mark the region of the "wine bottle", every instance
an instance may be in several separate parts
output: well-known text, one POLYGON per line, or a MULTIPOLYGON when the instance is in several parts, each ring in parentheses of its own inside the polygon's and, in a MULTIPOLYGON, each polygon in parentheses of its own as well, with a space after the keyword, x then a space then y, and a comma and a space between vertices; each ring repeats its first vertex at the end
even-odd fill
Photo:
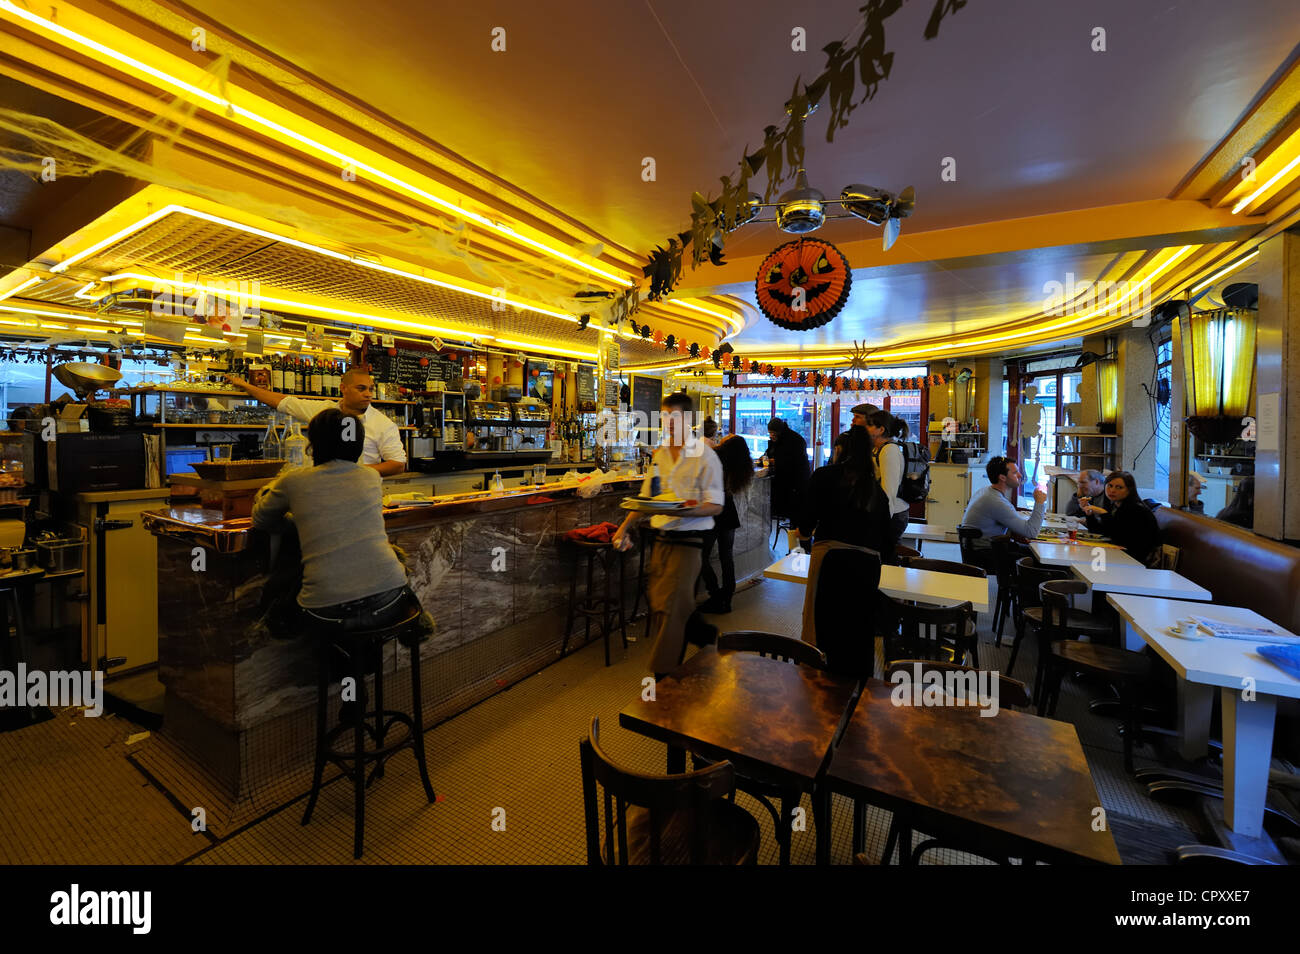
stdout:
POLYGON ((324 396, 328 393, 325 389, 324 384, 324 374, 321 362, 318 358, 313 365, 313 393, 317 395, 324 396))

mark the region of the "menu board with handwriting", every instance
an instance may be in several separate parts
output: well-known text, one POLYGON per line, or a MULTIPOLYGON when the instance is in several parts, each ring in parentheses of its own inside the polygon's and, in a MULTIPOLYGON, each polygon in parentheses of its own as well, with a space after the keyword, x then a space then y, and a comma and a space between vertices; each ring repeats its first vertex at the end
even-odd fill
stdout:
POLYGON ((588 402, 595 403, 597 398, 595 370, 592 366, 578 365, 576 372, 576 396, 579 404, 588 402))
POLYGON ((450 383, 456 374, 456 362, 446 356, 430 351, 398 347, 392 356, 381 345, 371 345, 366 352, 367 360, 376 383, 393 384, 413 390, 422 391, 426 389, 428 380, 440 380, 450 383))

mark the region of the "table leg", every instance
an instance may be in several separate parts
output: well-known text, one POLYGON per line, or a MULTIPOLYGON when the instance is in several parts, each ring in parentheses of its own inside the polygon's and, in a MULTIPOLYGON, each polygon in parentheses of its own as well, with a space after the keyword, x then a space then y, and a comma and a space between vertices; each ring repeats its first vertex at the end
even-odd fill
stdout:
POLYGON ((1209 732, 1212 713, 1214 686, 1191 682, 1180 677, 1177 681, 1177 730, 1179 755, 1185 760, 1192 761, 1206 754, 1208 747, 1209 732))
POLYGON ((1275 696, 1258 694, 1254 701, 1243 701, 1240 690, 1223 687, 1221 691, 1224 751, 1224 817, 1229 826, 1239 834, 1254 837, 1262 836, 1264 807, 1268 783, 1276 702, 1275 696))
POLYGON ((1146 644, 1140 633, 1135 628, 1132 624, 1126 621, 1125 623, 1124 648, 1130 651, 1137 652, 1142 650, 1146 644))
POLYGON ((667 774, 683 774, 686 770, 686 751, 684 748, 671 745, 667 747, 667 774))
POLYGON ((816 829, 816 864, 821 865, 830 865, 832 821, 831 816, 832 800, 828 785, 823 784, 814 789, 814 804, 817 808, 815 821, 816 829))

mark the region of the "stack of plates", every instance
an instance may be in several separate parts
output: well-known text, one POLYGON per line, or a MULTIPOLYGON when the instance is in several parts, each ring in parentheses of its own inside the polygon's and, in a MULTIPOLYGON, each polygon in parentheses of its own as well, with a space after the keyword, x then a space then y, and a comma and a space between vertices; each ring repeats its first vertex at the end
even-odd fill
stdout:
POLYGON ((624 509, 646 511, 667 512, 680 509, 684 506, 684 502, 680 500, 663 500, 638 496, 624 498, 620 506, 624 509))

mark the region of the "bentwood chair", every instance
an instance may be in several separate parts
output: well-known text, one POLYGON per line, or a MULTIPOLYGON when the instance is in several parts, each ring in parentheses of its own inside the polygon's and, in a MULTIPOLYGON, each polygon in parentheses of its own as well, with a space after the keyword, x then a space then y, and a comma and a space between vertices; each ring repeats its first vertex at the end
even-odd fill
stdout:
POLYGON ((698 771, 664 776, 649 775, 618 767, 600 748, 598 719, 592 720, 588 738, 580 743, 588 865, 666 864, 717 865, 756 864, 760 840, 759 826, 751 814, 727 799, 734 793, 734 770, 730 762, 721 762, 698 771), (603 841, 601 835, 602 814, 597 805, 603 799, 603 841))
POLYGON ((1140 731, 1140 711, 1143 688, 1150 675, 1150 659, 1145 654, 1070 638, 1077 630, 1077 624, 1071 622, 1070 597, 1089 592, 1088 585, 1078 581, 1062 580, 1043 583, 1040 587, 1043 618, 1040 642, 1048 644, 1040 685, 1035 691, 1039 715, 1054 715, 1059 698, 1061 682, 1068 671, 1096 676, 1113 686, 1119 696, 1124 719, 1123 746, 1125 771, 1130 775, 1134 774, 1133 748, 1140 731))
POLYGON ((919 550, 903 544, 897 544, 895 547, 895 553, 896 557, 900 562, 903 561, 921 558, 922 554, 919 550))
MULTIPOLYGON (((970 838, 929 838, 912 847, 912 830, 904 812, 895 811, 880 863, 888 863, 898 846, 900 863, 916 865, 926 852, 941 848, 948 848, 991 858, 1003 864, 1011 863, 1008 857, 984 853, 977 834, 973 833, 970 838)), ((889 666, 885 678, 892 683, 896 672, 902 672, 913 678, 927 678, 928 673, 937 673, 941 678, 950 673, 961 674, 966 678, 954 679, 951 683, 959 698, 951 700, 963 704, 978 705, 978 699, 972 700, 964 691, 981 674, 977 668, 929 660, 910 659, 893 661, 889 666)), ((996 673, 989 673, 997 677, 998 706, 1024 710, 1032 703, 1025 683, 996 673)), ((858 852, 864 848, 865 839, 866 803, 854 803, 853 851, 858 852)))
POLYGON ((958 525, 957 531, 961 557, 963 563, 983 568, 988 572, 991 568, 991 550, 974 542, 983 538, 982 531, 977 528, 965 525, 958 525))
MULTIPOLYGON (((1013 613, 1014 635, 1011 653, 1007 668, 1008 675, 1013 674, 1018 653, 1027 628, 1040 626, 1042 621, 1041 600, 1038 589, 1040 584, 1047 581, 1068 579, 1069 572, 1061 568, 1042 566, 1033 556, 1020 558, 1016 563, 1015 584, 1016 593, 1013 613)), ((1035 680, 1035 693, 1038 688, 1035 680)))
MULTIPOLYGON (((909 568, 933 571, 984 579, 987 577, 986 570, 974 565, 934 559, 917 558, 906 561, 905 565, 909 568)), ((962 637, 957 642, 961 659, 966 652, 970 653, 973 664, 979 667, 977 625, 977 613, 972 609, 962 637)))
POLYGON ((922 658, 942 661, 949 655, 958 660, 963 659, 972 637, 968 635, 968 625, 973 613, 972 604, 968 601, 949 607, 942 607, 915 603, 883 595, 881 605, 882 614, 892 620, 891 633, 885 640, 885 667, 889 666, 894 660, 906 658, 922 658))
POLYGON ((995 637, 995 646, 1001 647, 1004 626, 1009 617, 1013 619, 1016 611, 1016 573, 1019 556, 1014 542, 1008 534, 991 538, 992 562, 997 581, 997 599, 994 610, 993 629, 995 637))
MULTIPOLYGON (((721 634, 717 639, 717 650, 719 654, 731 652, 749 652, 790 664, 805 665, 818 670, 827 670, 826 657, 818 647, 799 639, 760 631, 738 631, 721 634)), ((734 787, 757 800, 771 815, 783 862, 788 862, 790 827, 782 822, 782 814, 774 804, 781 801, 798 803, 799 793, 763 780, 736 773, 734 787)), ((692 764, 698 770, 713 764, 707 759, 694 754, 692 764)))

